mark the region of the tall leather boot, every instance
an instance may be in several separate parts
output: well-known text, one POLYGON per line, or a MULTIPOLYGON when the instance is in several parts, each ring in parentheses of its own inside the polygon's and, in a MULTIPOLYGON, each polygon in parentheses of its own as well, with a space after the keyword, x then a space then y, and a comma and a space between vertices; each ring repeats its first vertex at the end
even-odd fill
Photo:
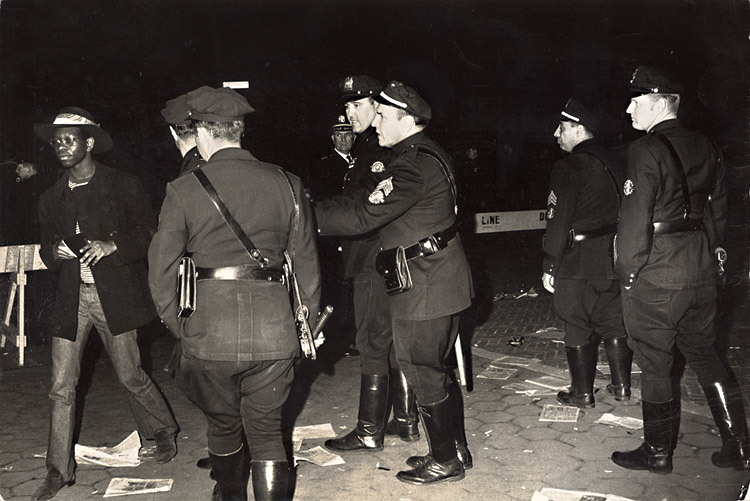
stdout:
POLYGON ((385 375, 363 375, 361 377, 361 385, 359 406, 358 423, 353 431, 342 437, 325 441, 325 447, 335 452, 349 452, 378 451, 383 450, 384 432, 387 404, 389 376, 385 375))
POLYGON ((419 407, 429 447, 429 453, 424 461, 414 469, 399 472, 396 476, 399 480, 409 484, 422 485, 448 481, 455 481, 463 479, 465 475, 464 467, 457 456, 456 447, 453 432, 453 423, 450 396, 448 396, 436 403, 424 405, 419 407))
POLYGON ((418 416, 417 408, 414 393, 408 386, 406 378, 401 370, 393 368, 390 372, 390 377, 389 381, 390 387, 390 398, 392 403, 393 417, 386 425, 385 430, 385 435, 397 435, 403 442, 412 442, 419 439, 418 416))
POLYGON ((215 476, 217 484, 214 489, 213 497, 213 501, 247 501, 247 485, 249 478, 249 472, 247 466, 245 447, 228 456, 220 456, 209 452, 209 456, 212 468, 212 472, 215 476))
POLYGON ((608 384, 606 388, 607 393, 613 395, 616 401, 629 401, 631 397, 631 372, 633 353, 628 346, 627 341, 627 337, 619 337, 621 338, 604 339, 604 343, 610 369, 611 377, 611 384, 608 384))
MULTIPOLYGON (((465 470, 473 468, 473 459, 468 448, 465 432, 464 415, 464 403, 460 385, 453 374, 450 374, 451 382, 448 387, 448 394, 451 404, 454 442, 456 446, 457 457, 462 464, 465 470)), ((414 469, 427 461, 429 456, 411 456, 406 460, 406 464, 414 469)))
POLYGON ((703 388, 713 415, 715 423, 719 429, 722 439, 722 449, 712 455, 712 463, 716 466, 724 468, 732 467, 737 470, 750 469, 750 439, 744 409, 742 396, 739 386, 729 381, 722 381, 703 388))
POLYGON ((287 460, 279 461, 280 460, 273 461, 268 460, 264 461, 251 461, 252 481, 253 492, 255 501, 283 501, 288 499, 287 494, 289 470, 289 464, 287 460))
POLYGON ((642 402, 644 423, 644 441, 638 449, 626 452, 614 452, 611 457, 612 461, 622 467, 633 470, 647 470, 654 473, 667 474, 672 471, 672 457, 678 435, 680 418, 679 413, 680 408, 674 400, 663 403, 642 402))
POLYGON ((586 409, 595 407, 595 401, 593 389, 598 352, 598 348, 597 344, 588 344, 583 346, 571 347, 566 347, 566 351, 571 377, 571 386, 570 391, 560 391, 557 395, 557 400, 561 403, 567 405, 586 409))

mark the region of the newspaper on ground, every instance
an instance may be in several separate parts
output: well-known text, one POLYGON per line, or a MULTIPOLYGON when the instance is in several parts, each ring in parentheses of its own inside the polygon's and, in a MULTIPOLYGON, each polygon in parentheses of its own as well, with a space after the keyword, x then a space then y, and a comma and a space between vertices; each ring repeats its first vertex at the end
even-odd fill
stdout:
POLYGON ((530 501, 633 501, 633 500, 612 494, 603 494, 581 491, 576 491, 548 488, 544 488, 540 491, 535 491, 530 501))
POLYGON ((170 491, 173 484, 173 479, 149 479, 127 478, 116 477, 111 479, 103 497, 112 497, 136 494, 146 494, 170 491))
POLYGON ((306 461, 321 466, 331 466, 333 465, 346 464, 342 457, 332 453, 320 446, 318 446, 307 450, 294 452, 293 456, 295 460, 306 461))
POLYGON ((476 377, 479 378, 501 380, 506 380, 510 377, 517 373, 518 370, 513 368, 507 368, 497 367, 490 365, 483 371, 476 377))
POLYGON ((576 407, 572 407, 560 405, 544 405, 538 421, 559 422, 577 422, 580 409, 576 407))
POLYGON ((523 394, 529 396, 553 396, 557 394, 557 390, 550 390, 541 386, 529 383, 524 381, 525 382, 514 382, 502 386, 501 388, 513 391, 519 394, 523 394))
POLYGON ((610 413, 604 413, 595 423, 618 426, 629 429, 638 430, 643 428, 643 419, 619 416, 616 416, 610 413))
MULTIPOLYGON (((140 437, 137 431, 133 431, 130 435, 114 447, 93 447, 77 444, 74 446, 75 461, 80 465, 85 464, 109 467, 136 467, 140 465, 139 452, 141 445, 140 437)), ((46 452, 41 454, 35 454, 34 457, 46 457, 46 452)))
POLYGON ((530 379, 526 379, 525 382, 550 390, 559 390, 568 388, 569 383, 567 380, 553 376, 546 375, 530 379))
POLYGON ((527 366, 528 369, 548 375, 555 377, 564 378, 569 378, 569 371, 563 369, 559 369, 539 362, 535 362, 527 366))
POLYGON ((527 367, 532 364, 541 362, 539 359, 508 355, 504 355, 502 357, 494 359, 491 363, 492 365, 499 364, 527 367))
MULTIPOLYGON (((596 369, 603 375, 611 375, 611 370, 609 364, 606 362, 597 363, 596 369)), ((635 362, 633 362, 631 368, 631 374, 641 374, 642 372, 641 370, 635 362)))
POLYGON ((304 439, 314 439, 335 437, 336 435, 330 423, 323 424, 319 424, 295 427, 293 430, 292 439, 294 441, 300 441, 304 439))

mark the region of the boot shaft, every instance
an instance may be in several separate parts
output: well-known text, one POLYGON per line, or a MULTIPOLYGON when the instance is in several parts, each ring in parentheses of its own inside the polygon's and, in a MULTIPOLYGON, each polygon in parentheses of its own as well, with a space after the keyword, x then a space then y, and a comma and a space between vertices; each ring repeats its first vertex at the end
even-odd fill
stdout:
POLYGON ((251 461, 252 481, 253 492, 255 501, 284 501, 288 499, 287 495, 289 479, 289 465, 287 461, 251 461))

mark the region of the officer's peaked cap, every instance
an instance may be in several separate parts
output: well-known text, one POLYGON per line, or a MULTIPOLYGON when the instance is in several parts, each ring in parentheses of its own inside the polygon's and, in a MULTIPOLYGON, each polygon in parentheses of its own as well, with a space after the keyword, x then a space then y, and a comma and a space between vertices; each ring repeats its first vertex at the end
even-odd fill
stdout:
POLYGON ((236 120, 241 120, 245 115, 255 111, 253 107, 249 104, 246 98, 232 89, 224 87, 220 88, 202 87, 188 93, 187 103, 189 107, 189 115, 191 119, 213 122, 230 122, 236 120))
POLYGON ((374 78, 366 75, 361 75, 357 76, 348 76, 342 79, 339 84, 339 88, 342 94, 342 98, 344 102, 361 99, 367 97, 373 97, 379 93, 382 89, 382 84, 374 78))
POLYGON ((561 113, 560 118, 561 121, 570 121, 582 125, 592 132, 597 132, 600 127, 600 118, 597 113, 574 99, 569 99, 561 113))
POLYGON ((340 131, 344 132, 349 131, 349 132, 353 131, 353 127, 345 115, 339 115, 335 123, 331 127, 331 132, 335 132, 340 131))
POLYGON ((634 72, 630 81, 630 89, 635 95, 639 95, 655 93, 664 94, 678 94, 683 92, 683 86, 671 75, 663 70, 646 66, 639 66, 634 72))
POLYGON ((416 117, 421 118, 426 120, 430 120, 432 116, 431 108, 428 103, 411 88, 398 81, 391 81, 381 93, 374 98, 377 102, 386 105, 403 109, 416 117))

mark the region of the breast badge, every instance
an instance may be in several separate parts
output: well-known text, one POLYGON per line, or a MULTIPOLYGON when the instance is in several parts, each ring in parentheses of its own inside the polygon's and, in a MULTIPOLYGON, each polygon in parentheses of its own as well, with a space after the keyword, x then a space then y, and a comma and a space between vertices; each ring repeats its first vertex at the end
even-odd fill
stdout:
POLYGON ((547 212, 546 217, 547 220, 552 220, 554 217, 555 212, 553 207, 550 207, 547 212))
POLYGON ((625 181, 623 188, 623 193, 627 196, 631 195, 634 191, 634 183, 630 180, 629 179, 625 181))
POLYGON ((385 167, 383 163, 379 161, 377 161, 372 164, 370 168, 372 173, 381 173, 385 171, 385 167))
POLYGON ((392 176, 379 183, 374 191, 369 195, 368 200, 371 204, 381 204, 385 202, 385 198, 393 191, 392 176))

